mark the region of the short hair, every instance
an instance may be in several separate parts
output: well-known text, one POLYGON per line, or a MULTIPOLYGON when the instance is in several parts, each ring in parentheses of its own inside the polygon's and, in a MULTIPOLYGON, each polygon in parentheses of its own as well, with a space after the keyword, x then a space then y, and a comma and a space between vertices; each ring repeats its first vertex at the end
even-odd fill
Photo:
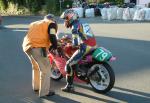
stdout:
POLYGON ((48 15, 44 16, 44 19, 50 19, 48 20, 54 19, 54 15, 52 14, 46 14, 48 15))

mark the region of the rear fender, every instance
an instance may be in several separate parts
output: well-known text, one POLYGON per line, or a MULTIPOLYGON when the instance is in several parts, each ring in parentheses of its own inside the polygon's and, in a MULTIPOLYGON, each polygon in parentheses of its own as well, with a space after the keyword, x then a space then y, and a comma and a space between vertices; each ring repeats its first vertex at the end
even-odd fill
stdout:
POLYGON ((117 58, 114 56, 113 56, 108 60, 111 62, 116 61, 117 58))

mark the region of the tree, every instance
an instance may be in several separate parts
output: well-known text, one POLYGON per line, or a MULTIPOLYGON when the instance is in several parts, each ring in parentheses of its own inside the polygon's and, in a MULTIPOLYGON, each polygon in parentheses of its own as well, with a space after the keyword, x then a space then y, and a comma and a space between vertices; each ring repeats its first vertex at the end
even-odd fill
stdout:
POLYGON ((41 3, 42 5, 42 0, 26 0, 26 5, 23 6, 29 7, 28 8, 31 12, 36 13, 40 10, 41 10, 42 6, 41 3))
POLYGON ((0 0, 0 9, 6 9, 8 6, 7 0, 0 0))
POLYGON ((59 10, 60 6, 59 8, 59 0, 46 0, 46 12, 48 13, 52 13, 57 14, 59 10))

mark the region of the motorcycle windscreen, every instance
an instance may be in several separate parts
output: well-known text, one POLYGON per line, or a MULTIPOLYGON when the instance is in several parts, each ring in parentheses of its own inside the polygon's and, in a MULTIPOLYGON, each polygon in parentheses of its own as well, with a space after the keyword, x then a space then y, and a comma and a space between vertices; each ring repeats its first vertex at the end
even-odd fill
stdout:
POLYGON ((100 47, 96 49, 92 55, 92 57, 98 61, 102 62, 109 61, 109 60, 112 56, 112 53, 108 50, 103 47, 100 47))

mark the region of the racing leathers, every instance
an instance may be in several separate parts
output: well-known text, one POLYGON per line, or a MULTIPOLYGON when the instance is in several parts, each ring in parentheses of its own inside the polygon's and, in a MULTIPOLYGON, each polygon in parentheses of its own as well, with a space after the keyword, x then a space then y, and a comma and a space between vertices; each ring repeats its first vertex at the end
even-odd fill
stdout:
POLYGON ((67 73, 66 78, 67 84, 65 88, 61 90, 65 91, 68 90, 69 92, 69 87, 70 89, 73 85, 72 86, 73 82, 74 74, 74 69, 72 67, 73 65, 78 63, 79 59, 80 61, 84 55, 88 53, 91 49, 96 47, 96 40, 92 31, 91 30, 90 26, 86 23, 82 23, 78 20, 75 20, 72 25, 72 42, 73 46, 79 46, 79 49, 77 50, 76 51, 68 61, 67 61, 65 69, 66 73, 67 73))

